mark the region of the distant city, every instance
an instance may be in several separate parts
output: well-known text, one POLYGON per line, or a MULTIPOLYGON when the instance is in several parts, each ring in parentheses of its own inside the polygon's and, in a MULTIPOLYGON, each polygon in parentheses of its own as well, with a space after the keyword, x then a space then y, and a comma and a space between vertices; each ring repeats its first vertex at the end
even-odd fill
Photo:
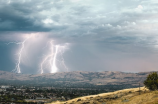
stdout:
POLYGON ((45 87, 37 87, 22 86, 5 85, 1 85, 0 88, 0 101, 2 104, 11 103, 22 103, 26 102, 31 103, 42 103, 40 104, 48 103, 54 101, 64 101, 72 99, 77 97, 89 95, 108 92, 111 91, 116 90, 116 89, 111 90, 106 89, 88 88, 63 88, 45 87))

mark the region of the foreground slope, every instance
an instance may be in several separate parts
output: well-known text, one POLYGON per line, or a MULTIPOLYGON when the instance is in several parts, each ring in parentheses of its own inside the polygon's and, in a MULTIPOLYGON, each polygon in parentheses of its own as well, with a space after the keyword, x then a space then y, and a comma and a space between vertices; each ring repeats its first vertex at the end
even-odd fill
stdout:
POLYGON ((140 96, 139 93, 139 88, 134 88, 121 90, 114 92, 106 93, 95 95, 88 96, 76 98, 68 101, 62 102, 53 102, 49 104, 158 104, 158 91, 150 91, 147 89, 143 87, 141 87, 140 90, 140 96))

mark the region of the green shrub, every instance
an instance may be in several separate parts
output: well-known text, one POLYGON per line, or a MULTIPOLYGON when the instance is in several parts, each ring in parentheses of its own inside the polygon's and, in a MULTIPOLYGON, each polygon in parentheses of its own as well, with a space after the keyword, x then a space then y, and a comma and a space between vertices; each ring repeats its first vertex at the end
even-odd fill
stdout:
POLYGON ((144 82, 145 87, 149 89, 150 90, 157 90, 158 88, 158 76, 157 72, 154 72, 150 73, 147 77, 147 78, 144 82))

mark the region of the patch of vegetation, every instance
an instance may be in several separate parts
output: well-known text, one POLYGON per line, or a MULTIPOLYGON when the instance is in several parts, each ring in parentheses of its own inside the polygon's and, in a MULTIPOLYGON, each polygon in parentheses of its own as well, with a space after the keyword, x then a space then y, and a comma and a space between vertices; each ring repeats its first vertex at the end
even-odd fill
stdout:
POLYGON ((158 88, 158 76, 157 72, 154 72, 150 73, 147 77, 147 78, 144 82, 145 87, 148 88, 148 89, 154 91, 152 90, 157 90, 158 88))

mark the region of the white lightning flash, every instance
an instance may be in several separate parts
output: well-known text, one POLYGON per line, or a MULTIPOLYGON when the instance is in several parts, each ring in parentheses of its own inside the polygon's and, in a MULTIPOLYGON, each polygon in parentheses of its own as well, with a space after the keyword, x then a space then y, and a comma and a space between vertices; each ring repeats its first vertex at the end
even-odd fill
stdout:
POLYGON ((50 51, 51 49, 51 53, 45 57, 40 66, 40 73, 43 74, 44 72, 44 68, 43 68, 46 63, 49 62, 49 66, 53 65, 52 64, 54 54, 53 51, 53 41, 50 41, 50 47, 51 45, 50 49, 51 47, 50 51))
POLYGON ((7 43, 7 45, 11 44, 15 44, 19 45, 20 43, 21 47, 18 53, 17 52, 18 58, 18 59, 16 63, 15 69, 11 70, 16 73, 21 73, 20 62, 21 64, 22 53, 24 49, 25 45, 25 43, 29 38, 30 37, 27 38, 21 42, 11 42, 7 43))
POLYGON ((55 47, 55 52, 53 60, 52 68, 51 69, 51 73, 56 73, 58 69, 56 65, 56 60, 58 52, 58 50, 59 46, 57 44, 55 47))
POLYGON ((57 66, 57 61, 63 66, 64 66, 64 67, 68 72, 68 69, 66 65, 65 64, 64 58, 63 58, 62 54, 63 54, 62 50, 64 49, 64 46, 58 45, 53 45, 53 41, 50 41, 50 53, 46 56, 45 57, 41 63, 40 66, 40 73, 43 74, 46 67, 48 67, 50 71, 50 73, 56 73, 57 72, 59 68, 57 66), (60 54, 60 59, 57 60, 58 57, 58 54, 60 54))
MULTIPOLYGON (((65 61, 63 57, 64 51, 63 50, 58 51, 60 52, 61 61, 60 64, 63 65, 67 72, 68 72, 69 69, 68 68, 65 63, 65 61)), ((64 48, 63 46, 62 50, 63 48, 64 48)))
POLYGON ((21 63, 22 52, 23 52, 25 46, 25 42, 30 38, 27 38, 23 41, 16 44, 21 44, 21 47, 18 53, 18 61, 17 61, 15 69, 13 71, 17 73, 21 73, 20 63, 21 63))

